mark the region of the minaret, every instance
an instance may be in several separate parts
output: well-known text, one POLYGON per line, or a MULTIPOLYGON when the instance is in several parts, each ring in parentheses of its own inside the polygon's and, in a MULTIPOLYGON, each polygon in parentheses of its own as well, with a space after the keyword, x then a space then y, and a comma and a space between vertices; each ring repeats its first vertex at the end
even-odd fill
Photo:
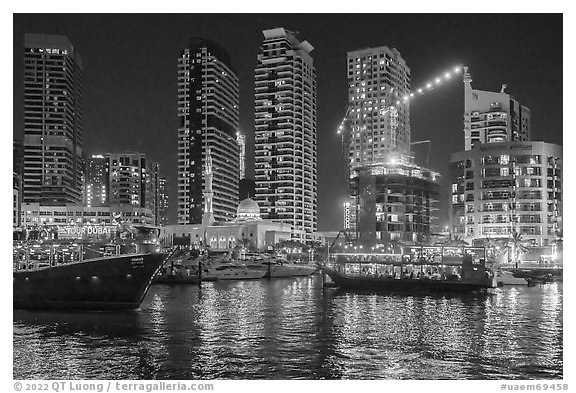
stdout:
POLYGON ((207 149, 207 155, 204 176, 205 174, 204 207, 204 211, 202 219, 202 225, 204 227, 213 225, 215 221, 213 211, 213 201, 212 182, 213 174, 211 152, 209 146, 207 149))

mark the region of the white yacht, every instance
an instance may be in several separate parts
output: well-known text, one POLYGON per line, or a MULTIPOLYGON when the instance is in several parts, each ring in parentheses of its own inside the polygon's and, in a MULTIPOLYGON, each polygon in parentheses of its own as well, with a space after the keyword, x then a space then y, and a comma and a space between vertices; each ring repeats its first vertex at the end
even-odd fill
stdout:
POLYGON ((260 266, 243 265, 230 261, 216 261, 203 268, 202 279, 207 281, 220 280, 241 280, 260 279, 264 278, 267 273, 265 269, 260 266))
POLYGON ((267 272, 266 276, 272 278, 290 277, 303 276, 308 276, 312 274, 317 270, 315 266, 311 265, 303 264, 290 263, 281 259, 271 258, 270 258, 259 261, 259 263, 265 268, 267 272))
POLYGON ((529 284, 527 280, 523 278, 519 278, 514 276, 511 272, 507 271, 502 271, 497 274, 497 284, 498 286, 509 285, 527 285, 529 284))

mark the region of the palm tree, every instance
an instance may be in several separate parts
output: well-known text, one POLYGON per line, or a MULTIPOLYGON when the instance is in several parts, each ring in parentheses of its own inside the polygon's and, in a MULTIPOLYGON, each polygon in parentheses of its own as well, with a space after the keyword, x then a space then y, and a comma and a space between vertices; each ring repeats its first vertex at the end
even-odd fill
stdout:
POLYGON ((487 237, 479 239, 480 243, 487 251, 487 255, 488 259, 494 260, 498 254, 504 253, 500 247, 505 245, 502 240, 496 239, 489 236, 485 236, 487 237))
POLYGON ((313 259, 316 252, 321 246, 322 248, 322 243, 318 241, 307 241, 306 243, 307 249, 308 247, 309 256, 313 259))
POLYGON ((400 253, 402 253, 402 247, 404 244, 405 243, 401 240, 397 238, 394 238, 387 242, 387 246, 389 246, 393 254, 399 249, 400 253))
POLYGON ((463 239, 461 235, 455 235, 451 239, 444 242, 444 245, 448 246, 457 247, 463 246, 467 246, 470 244, 464 240, 463 239))
POLYGON ((519 258, 521 253, 524 253, 529 251, 527 239, 526 241, 521 234, 515 231, 512 234, 507 244, 513 248, 513 259, 516 269, 518 267, 519 258))
POLYGON ((252 240, 244 237, 240 239, 236 239, 236 245, 233 252, 235 255, 237 250, 239 252, 242 250, 254 251, 256 247, 255 246, 252 240))

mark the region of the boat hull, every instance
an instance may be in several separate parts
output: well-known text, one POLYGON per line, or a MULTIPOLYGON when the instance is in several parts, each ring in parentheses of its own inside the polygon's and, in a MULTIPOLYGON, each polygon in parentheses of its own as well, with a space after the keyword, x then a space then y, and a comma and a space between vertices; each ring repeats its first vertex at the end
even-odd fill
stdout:
POLYGON ((329 276, 336 286, 346 289, 369 290, 381 292, 394 293, 455 293, 483 291, 494 286, 476 283, 468 283, 459 281, 455 281, 424 279, 399 279, 364 276, 343 275, 332 269, 328 268, 322 268, 323 272, 329 276))
POLYGON ((266 273, 263 269, 262 271, 256 270, 240 270, 236 271, 225 271, 213 272, 202 277, 202 280, 209 281, 219 281, 242 280, 258 280, 264 278, 266 273))
POLYGON ((164 261, 166 254, 130 254, 85 260, 80 262, 65 264, 34 270, 22 270, 13 272, 13 309, 63 309, 86 310, 119 310, 134 309, 139 307, 150 286, 152 278, 164 261))
POLYGON ((306 276, 310 276, 316 271, 316 267, 296 266, 271 266, 269 271, 265 277, 276 278, 297 277, 306 276))
POLYGON ((173 275, 167 274, 162 275, 158 275, 153 278, 152 284, 190 284, 195 285, 199 284, 200 280, 201 279, 197 276, 173 275))

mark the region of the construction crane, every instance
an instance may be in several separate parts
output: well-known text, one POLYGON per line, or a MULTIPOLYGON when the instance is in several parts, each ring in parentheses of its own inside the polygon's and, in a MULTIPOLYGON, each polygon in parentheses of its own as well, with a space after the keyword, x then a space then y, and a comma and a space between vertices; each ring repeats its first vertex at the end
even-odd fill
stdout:
MULTIPOLYGON (((439 76, 424 84, 424 85, 401 97, 400 97, 396 91, 397 99, 394 105, 389 105, 381 109, 381 115, 395 110, 395 105, 399 105, 403 102, 406 103, 435 89, 444 83, 452 79, 453 76, 458 74, 467 67, 460 66, 456 66, 450 71, 444 72, 442 76, 439 76)), ((350 121, 349 116, 352 109, 352 104, 347 104, 344 117, 338 128, 337 134, 341 135, 343 152, 345 159, 349 160, 350 128, 350 121)), ((431 146, 431 140, 427 140, 425 141, 418 141, 409 143, 412 145, 423 143, 428 143, 427 164, 429 163, 431 146)), ((390 127, 394 130, 394 116, 390 116, 390 127)), ((347 165, 347 173, 349 170, 349 165, 347 165)))

